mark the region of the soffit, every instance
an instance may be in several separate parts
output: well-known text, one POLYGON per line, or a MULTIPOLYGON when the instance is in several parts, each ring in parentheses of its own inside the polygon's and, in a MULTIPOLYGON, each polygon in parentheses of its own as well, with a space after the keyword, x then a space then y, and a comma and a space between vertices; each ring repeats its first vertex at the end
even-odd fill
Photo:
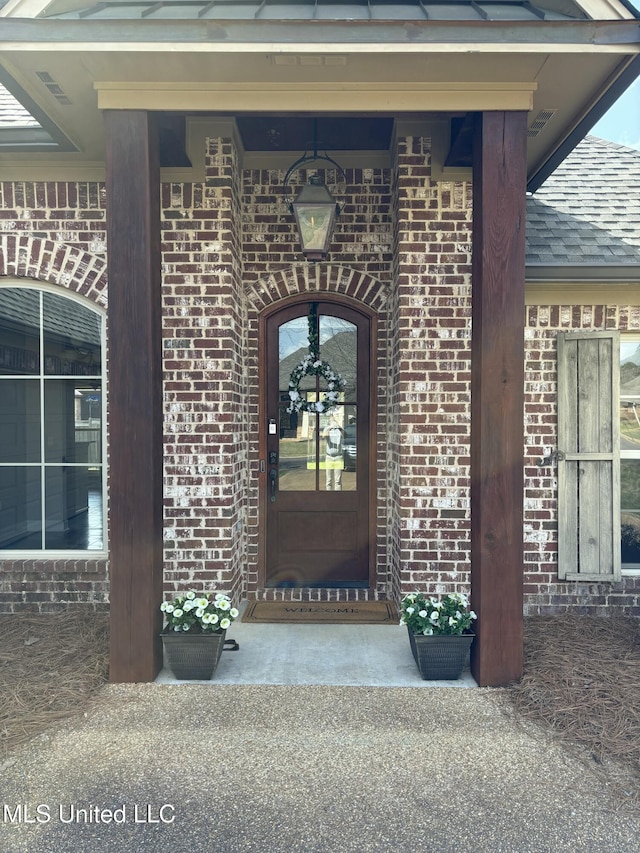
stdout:
MULTIPOLYGON (((640 28, 637 21, 451 22, 304 22, 164 21, 17 20, 3 19, 0 60, 8 75, 3 81, 21 101, 24 94, 78 150, 58 156, 68 162, 103 162, 104 146, 100 106, 224 114, 255 112, 276 114, 366 115, 379 112, 389 115, 462 113, 479 109, 528 109, 530 118, 528 161, 530 175, 537 171, 624 74, 630 78, 627 68, 640 49, 640 28)), ((50 153, 18 153, 23 161, 46 161, 50 153)), ((18 152, 0 149, 0 163, 15 162, 18 152)))
POLYGON ((89 17, 130 19, 138 17, 234 19, 242 20, 293 19, 375 20, 379 19, 492 20, 526 20, 535 18, 551 20, 564 17, 601 19, 624 17, 625 2, 616 0, 523 0, 0 0, 0 15, 26 18, 41 16, 89 17))
POLYGON ((584 19, 588 17, 578 5, 570 0, 544 0, 536 3, 522 0, 241 0, 130 0, 99 0, 53 0, 42 13, 43 17, 113 19, 160 19, 267 20, 334 20, 350 21, 377 20, 446 20, 453 21, 512 20, 554 20, 566 18, 584 19))
POLYGON ((122 19, 148 18, 167 19, 181 18, 255 20, 404 20, 556 20, 565 18, 603 20, 612 20, 635 17, 635 10, 628 0, 0 0, 0 15, 24 18, 47 17, 122 19))

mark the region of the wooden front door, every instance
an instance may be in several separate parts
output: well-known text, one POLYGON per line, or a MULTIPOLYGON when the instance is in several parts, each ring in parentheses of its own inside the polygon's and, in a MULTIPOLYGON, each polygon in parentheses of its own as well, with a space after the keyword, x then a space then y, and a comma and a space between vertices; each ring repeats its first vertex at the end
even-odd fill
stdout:
POLYGON ((346 305, 327 301, 291 303, 265 320, 265 443, 266 486, 263 490, 263 516, 266 520, 265 586, 275 587, 368 587, 370 583, 370 366, 371 317, 346 305))

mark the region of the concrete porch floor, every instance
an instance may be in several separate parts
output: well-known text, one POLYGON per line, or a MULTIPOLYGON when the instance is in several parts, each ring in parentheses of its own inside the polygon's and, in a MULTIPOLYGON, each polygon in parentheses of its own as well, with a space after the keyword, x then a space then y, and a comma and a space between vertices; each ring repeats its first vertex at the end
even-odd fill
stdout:
MULTIPOLYGON (((215 684, 242 685, 311 685, 389 687, 451 687, 466 688, 478 686, 467 667, 458 681, 426 681, 422 679, 413 659, 405 627, 397 625, 351 625, 259 623, 245 623, 240 616, 227 632, 227 637, 236 640, 240 648, 236 651, 224 651, 212 680, 215 684)), ((170 669, 165 666, 155 681, 165 684, 184 683, 175 679, 170 669)))

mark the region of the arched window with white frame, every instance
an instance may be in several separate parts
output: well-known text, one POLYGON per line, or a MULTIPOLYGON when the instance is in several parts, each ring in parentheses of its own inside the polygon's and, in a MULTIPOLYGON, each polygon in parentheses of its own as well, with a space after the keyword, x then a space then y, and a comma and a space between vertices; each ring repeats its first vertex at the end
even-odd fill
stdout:
POLYGON ((104 438, 104 365, 105 315, 98 307, 70 292, 34 283, 9 281, 0 285, 0 556, 11 557, 89 552, 94 556, 106 550, 104 438))

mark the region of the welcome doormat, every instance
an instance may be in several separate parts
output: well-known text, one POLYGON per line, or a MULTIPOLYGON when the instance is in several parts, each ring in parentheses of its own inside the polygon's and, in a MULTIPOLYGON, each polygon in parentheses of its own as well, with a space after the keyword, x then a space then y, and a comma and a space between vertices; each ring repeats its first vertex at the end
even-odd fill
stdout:
POLYGON ((397 608, 393 603, 385 601, 325 602, 258 601, 250 602, 241 620, 245 622, 276 623, 301 623, 314 624, 318 623, 341 624, 397 624, 399 620, 397 608))

